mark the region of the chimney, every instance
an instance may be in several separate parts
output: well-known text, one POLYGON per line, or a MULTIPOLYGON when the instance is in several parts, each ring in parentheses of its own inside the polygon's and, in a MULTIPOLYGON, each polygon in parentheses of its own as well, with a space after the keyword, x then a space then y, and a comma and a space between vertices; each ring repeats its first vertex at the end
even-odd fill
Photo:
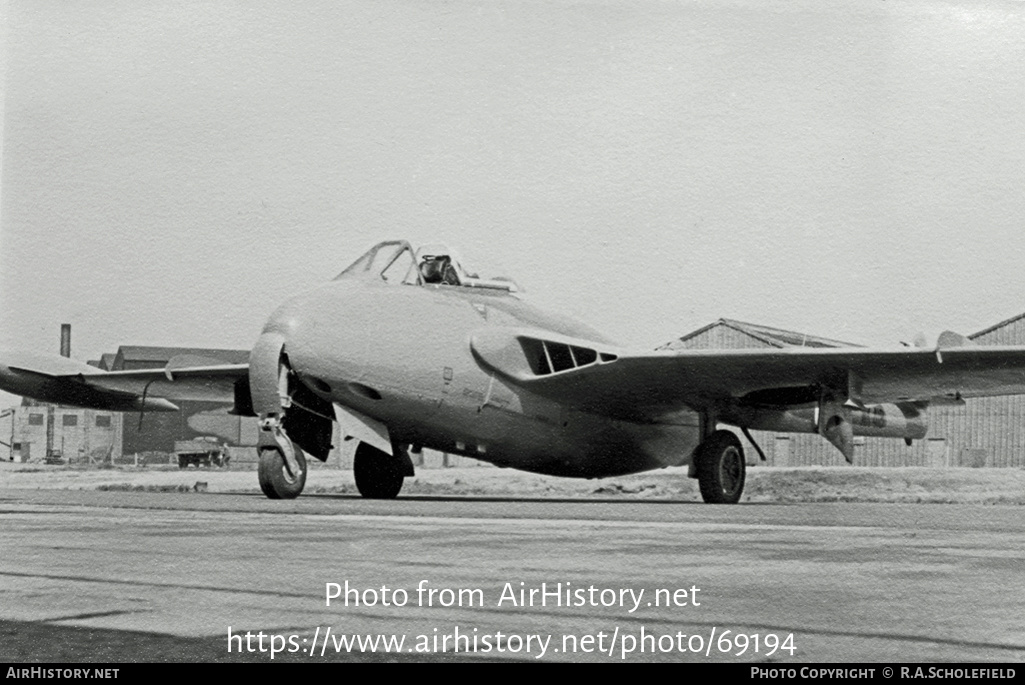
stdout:
POLYGON ((60 354, 64 357, 70 357, 71 351, 71 325, 66 323, 61 325, 60 354))

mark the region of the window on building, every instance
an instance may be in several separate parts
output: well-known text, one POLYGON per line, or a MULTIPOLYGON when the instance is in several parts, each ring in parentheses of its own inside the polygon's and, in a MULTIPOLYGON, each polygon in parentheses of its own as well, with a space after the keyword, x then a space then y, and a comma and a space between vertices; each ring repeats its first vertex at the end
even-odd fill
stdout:
POLYGON ((43 425, 44 421, 44 414, 29 414, 28 421, 29 425, 43 425))
POLYGON ((78 416, 74 414, 64 414, 62 420, 63 426, 78 426, 78 416))
POLYGON ((97 415, 95 418, 95 427, 107 428, 111 427, 111 415, 97 415))

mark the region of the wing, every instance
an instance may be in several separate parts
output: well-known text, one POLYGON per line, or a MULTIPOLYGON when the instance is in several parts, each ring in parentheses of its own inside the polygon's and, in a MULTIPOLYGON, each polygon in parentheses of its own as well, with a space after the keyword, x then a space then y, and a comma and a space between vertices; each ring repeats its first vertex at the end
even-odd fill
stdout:
POLYGON ((248 364, 227 364, 195 357, 176 357, 161 369, 107 372, 71 359, 49 355, 21 352, 8 352, 0 356, 0 389, 43 401, 100 409, 127 411, 174 411, 179 408, 171 401, 196 400, 230 403, 235 401, 236 385, 248 381, 248 364))
POLYGON ((656 410, 689 407, 696 410, 737 404, 791 406, 815 403, 823 390, 867 404, 919 401, 949 401, 964 398, 1025 393, 1025 347, 963 347, 928 349, 799 348, 740 350, 695 350, 636 353, 605 348, 590 342, 521 329, 487 329, 473 334, 470 347, 480 363, 513 383, 538 394, 584 410, 633 419, 650 418, 656 410))

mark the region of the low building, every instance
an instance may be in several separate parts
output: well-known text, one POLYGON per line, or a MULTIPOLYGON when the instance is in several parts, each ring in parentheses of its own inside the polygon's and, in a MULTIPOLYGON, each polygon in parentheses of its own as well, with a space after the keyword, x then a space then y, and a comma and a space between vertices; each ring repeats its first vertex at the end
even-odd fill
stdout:
POLYGON ((120 457, 121 437, 121 415, 114 412, 50 405, 26 400, 22 405, 3 411, 4 427, 10 427, 8 460, 17 462, 38 461, 49 461, 53 463, 104 462, 120 457))

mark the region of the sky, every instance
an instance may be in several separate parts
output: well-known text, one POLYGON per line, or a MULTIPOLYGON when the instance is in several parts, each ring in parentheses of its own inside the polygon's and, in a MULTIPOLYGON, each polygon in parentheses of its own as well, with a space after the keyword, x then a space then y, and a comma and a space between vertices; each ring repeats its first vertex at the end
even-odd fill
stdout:
POLYGON ((58 351, 60 323, 73 324, 72 355, 85 361, 124 344, 248 348, 278 302, 331 278, 375 242, 397 238, 455 246, 471 271, 515 277, 534 304, 575 316, 629 347, 651 349, 724 316, 879 347, 950 328, 968 334, 1025 311, 1025 4, 1014 2, 751 0, 636 0, 180 2, 1 0, 2 142, 0 166, 0 347, 58 351))

